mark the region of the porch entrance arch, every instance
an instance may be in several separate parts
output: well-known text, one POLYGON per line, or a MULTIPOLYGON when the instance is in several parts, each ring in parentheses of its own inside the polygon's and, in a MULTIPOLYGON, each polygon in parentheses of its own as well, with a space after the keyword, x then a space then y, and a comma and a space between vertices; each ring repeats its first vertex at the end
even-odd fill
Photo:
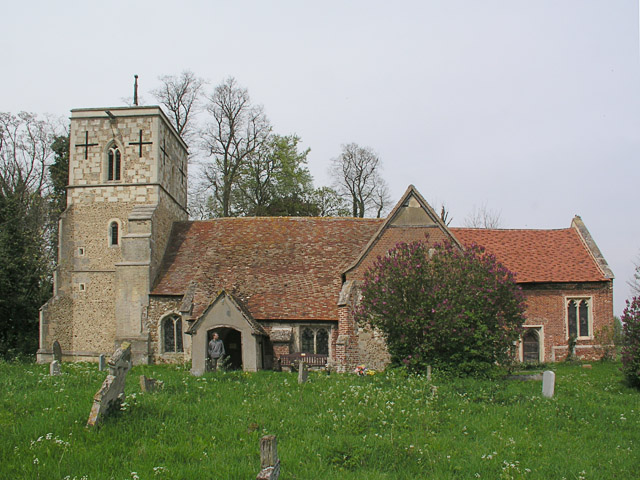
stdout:
MULTIPOLYGON (((225 347, 226 357, 229 357, 229 368, 236 370, 243 370, 242 345, 242 335, 240 331, 229 327, 216 327, 207 331, 207 337, 206 348, 208 349, 209 341, 213 338, 213 334, 217 332, 225 347)), ((207 359, 208 357, 208 352, 204 352, 207 359)))

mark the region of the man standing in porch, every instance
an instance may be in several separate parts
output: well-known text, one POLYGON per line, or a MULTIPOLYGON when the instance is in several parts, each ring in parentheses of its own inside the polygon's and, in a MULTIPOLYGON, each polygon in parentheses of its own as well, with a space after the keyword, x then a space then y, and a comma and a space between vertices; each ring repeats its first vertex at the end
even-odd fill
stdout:
POLYGON ((224 346, 223 341, 219 339, 218 333, 214 333, 213 337, 209 343, 208 350, 209 356, 211 360, 212 371, 217 371, 217 365, 220 358, 225 355, 225 350, 224 346))

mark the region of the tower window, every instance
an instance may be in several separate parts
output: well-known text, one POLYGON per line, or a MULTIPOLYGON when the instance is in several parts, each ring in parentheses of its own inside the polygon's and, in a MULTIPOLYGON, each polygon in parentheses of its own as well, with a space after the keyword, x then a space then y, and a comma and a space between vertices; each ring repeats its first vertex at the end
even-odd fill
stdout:
POLYGON ((109 242, 111 246, 117 246, 119 243, 119 227, 117 222, 113 221, 110 225, 109 230, 109 242))
POLYGON ((109 149, 108 154, 107 177, 108 181, 119 181, 121 178, 121 154, 119 148, 116 146, 114 146, 109 149))

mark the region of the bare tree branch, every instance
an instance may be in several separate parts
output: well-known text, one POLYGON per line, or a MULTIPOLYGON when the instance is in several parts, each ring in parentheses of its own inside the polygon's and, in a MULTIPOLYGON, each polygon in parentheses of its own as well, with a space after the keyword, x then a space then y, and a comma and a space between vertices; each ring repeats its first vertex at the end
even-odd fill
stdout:
POLYGON ((343 145, 341 155, 333 160, 330 172, 333 178, 336 191, 352 205, 352 213, 354 217, 364 217, 367 212, 373 212, 379 217, 388 206, 389 200, 388 189, 384 180, 380 175, 381 162, 377 155, 370 147, 361 147, 354 143, 343 145))
POLYGON ((501 227, 501 212, 488 209, 485 203, 479 207, 474 206, 472 212, 465 218, 464 223, 465 227, 473 228, 496 229, 501 227))

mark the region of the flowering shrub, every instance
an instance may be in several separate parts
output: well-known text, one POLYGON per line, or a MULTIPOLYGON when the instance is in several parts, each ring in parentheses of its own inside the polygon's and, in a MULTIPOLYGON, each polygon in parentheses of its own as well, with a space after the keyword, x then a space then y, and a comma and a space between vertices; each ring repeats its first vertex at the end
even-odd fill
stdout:
POLYGON ((424 241, 408 244, 400 243, 385 257, 380 257, 366 273, 362 287, 362 300, 356 311, 356 317, 361 324, 369 324, 383 332, 393 363, 406 365, 410 370, 423 371, 429 365, 454 371, 459 374, 483 373, 497 362, 507 362, 512 341, 518 340, 524 320, 524 305, 523 296, 511 273, 481 247, 474 245, 463 251, 450 244, 439 245, 432 249, 424 241))
POLYGON ((621 319, 624 323, 623 332, 623 339, 622 356, 623 370, 630 384, 640 387, 640 297, 633 297, 631 301, 627 300, 621 319))

